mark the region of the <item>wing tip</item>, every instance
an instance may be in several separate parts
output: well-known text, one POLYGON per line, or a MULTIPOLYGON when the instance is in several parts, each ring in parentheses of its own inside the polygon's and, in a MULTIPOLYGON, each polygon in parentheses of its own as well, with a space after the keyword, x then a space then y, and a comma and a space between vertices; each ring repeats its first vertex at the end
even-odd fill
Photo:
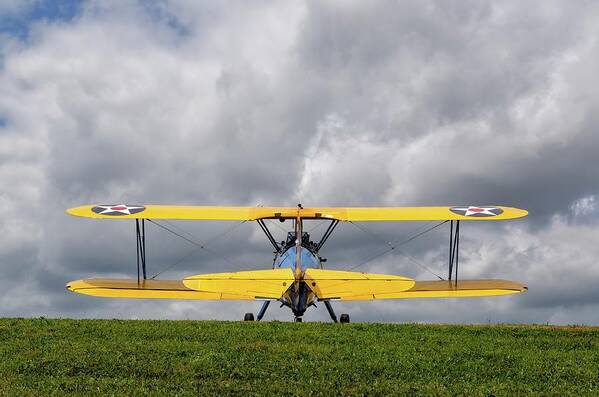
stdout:
POLYGON ((86 280, 81 279, 77 280, 69 281, 65 286, 66 289, 71 292, 79 292, 79 290, 85 288, 87 285, 86 280))
POLYGON ((512 219, 522 218, 527 216, 529 215, 529 211, 525 209, 515 208, 512 209, 516 212, 516 213, 514 217, 512 219))
POLYGON ((94 217, 95 214, 90 210, 93 206, 87 205, 82 206, 72 207, 65 210, 65 213, 72 216, 81 217, 87 217, 89 218, 94 217))
POLYGON ((473 216, 460 216, 458 220, 479 221, 502 221, 523 218, 529 216, 529 211, 521 208, 504 206, 498 205, 494 205, 493 207, 500 208, 503 212, 495 216, 483 216, 479 217, 473 216))

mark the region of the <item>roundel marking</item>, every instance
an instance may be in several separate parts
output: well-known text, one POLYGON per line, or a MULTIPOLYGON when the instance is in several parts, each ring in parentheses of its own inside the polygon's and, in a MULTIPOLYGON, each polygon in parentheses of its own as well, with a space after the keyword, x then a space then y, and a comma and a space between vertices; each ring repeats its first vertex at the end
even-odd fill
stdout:
POLYGON ((112 204, 110 205, 100 205, 94 206, 91 210, 95 213, 100 215, 113 216, 120 216, 136 214, 145 210, 145 207, 140 205, 113 204, 112 204))
POLYGON ((471 217, 491 217, 499 215, 503 213, 503 209, 496 207, 492 207, 470 206, 463 207, 454 207, 450 208, 450 211, 458 215, 466 216, 471 217))

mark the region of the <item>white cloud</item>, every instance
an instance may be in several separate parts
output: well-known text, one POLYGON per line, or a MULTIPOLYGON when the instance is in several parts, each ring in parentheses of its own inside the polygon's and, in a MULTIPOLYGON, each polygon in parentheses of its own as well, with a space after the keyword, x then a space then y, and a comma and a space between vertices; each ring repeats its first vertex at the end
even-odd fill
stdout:
MULTIPOLYGON (((90 274, 126 274, 132 269, 129 226, 66 218, 64 208, 86 202, 107 201, 289 205, 300 201, 315 205, 507 204, 530 209, 530 223, 464 227, 463 276, 512 278, 529 283, 531 290, 522 296, 474 301, 418 301, 339 305, 360 320, 467 321, 531 321, 584 322, 597 299, 591 287, 595 281, 594 219, 581 220, 595 211, 599 165, 596 160, 599 98, 591 83, 599 60, 596 49, 596 6, 581 7, 559 2, 530 6, 516 2, 490 6, 474 2, 450 7, 441 2, 424 5, 420 2, 330 3, 268 2, 250 6, 240 3, 168 1, 154 4, 111 2, 85 2, 78 17, 57 25, 49 21, 33 24, 27 42, 11 37, 0 74, 0 203, 2 314, 37 315, 239 318, 249 306, 225 303, 154 303, 98 300, 66 294, 63 282, 90 274), (568 220, 555 214, 569 211, 576 216, 568 220)), ((341 230, 328 245, 332 267, 348 266, 376 253, 376 244, 350 228, 341 230)), ((269 249, 251 228, 222 243, 222 250, 253 269, 269 262, 269 249)), ((444 272, 446 236, 439 233, 405 250, 437 271, 444 272)), ((406 272, 421 277, 431 277, 398 254, 369 263, 371 269, 406 272)), ((156 236, 152 266, 158 267, 186 249, 156 236)), ((213 257, 201 255, 170 274, 180 275, 224 266, 213 257)), ((368 225, 387 237, 410 232, 412 225, 368 225)), ((197 225, 196 233, 207 237, 216 225, 197 225)), ((289 314, 282 310, 272 313, 284 320, 289 314)), ((321 309, 312 318, 327 319, 321 309)))
POLYGON ((570 207, 571 210, 575 216, 583 216, 591 214, 597 210, 597 204, 596 195, 589 195, 591 196, 586 196, 579 199, 573 202, 570 207))

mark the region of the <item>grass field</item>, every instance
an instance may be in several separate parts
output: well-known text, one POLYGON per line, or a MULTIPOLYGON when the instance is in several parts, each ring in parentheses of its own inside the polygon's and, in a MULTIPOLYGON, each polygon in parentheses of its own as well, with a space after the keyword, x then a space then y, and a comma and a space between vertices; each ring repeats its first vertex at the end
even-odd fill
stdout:
POLYGON ((599 395, 599 328, 563 327, 417 325, 294 323, 269 322, 261 323, 186 321, 60 320, 37 319, 0 319, 0 395, 7 395, 199 395, 415 395, 599 395))

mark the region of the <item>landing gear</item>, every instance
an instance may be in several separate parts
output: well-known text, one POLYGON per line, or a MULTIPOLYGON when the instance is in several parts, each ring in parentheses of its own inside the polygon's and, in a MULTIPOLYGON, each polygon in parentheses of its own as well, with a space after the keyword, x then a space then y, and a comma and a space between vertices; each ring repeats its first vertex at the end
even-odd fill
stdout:
POLYGON ((350 323, 350 319, 349 314, 341 314, 340 319, 340 323, 350 323))
MULTIPOLYGON (((270 303, 270 301, 268 300, 263 303, 263 304, 257 315, 257 321, 261 321, 270 303)), ((252 313, 247 313, 250 314, 252 313)))
POLYGON ((295 317, 294 320, 294 322, 302 322, 302 317, 295 317))
POLYGON ((244 317, 244 321, 254 321, 254 314, 252 313, 245 313, 244 317))
POLYGON ((338 323, 337 318, 330 302, 328 301, 324 301, 325 306, 330 316, 334 323, 338 323))

